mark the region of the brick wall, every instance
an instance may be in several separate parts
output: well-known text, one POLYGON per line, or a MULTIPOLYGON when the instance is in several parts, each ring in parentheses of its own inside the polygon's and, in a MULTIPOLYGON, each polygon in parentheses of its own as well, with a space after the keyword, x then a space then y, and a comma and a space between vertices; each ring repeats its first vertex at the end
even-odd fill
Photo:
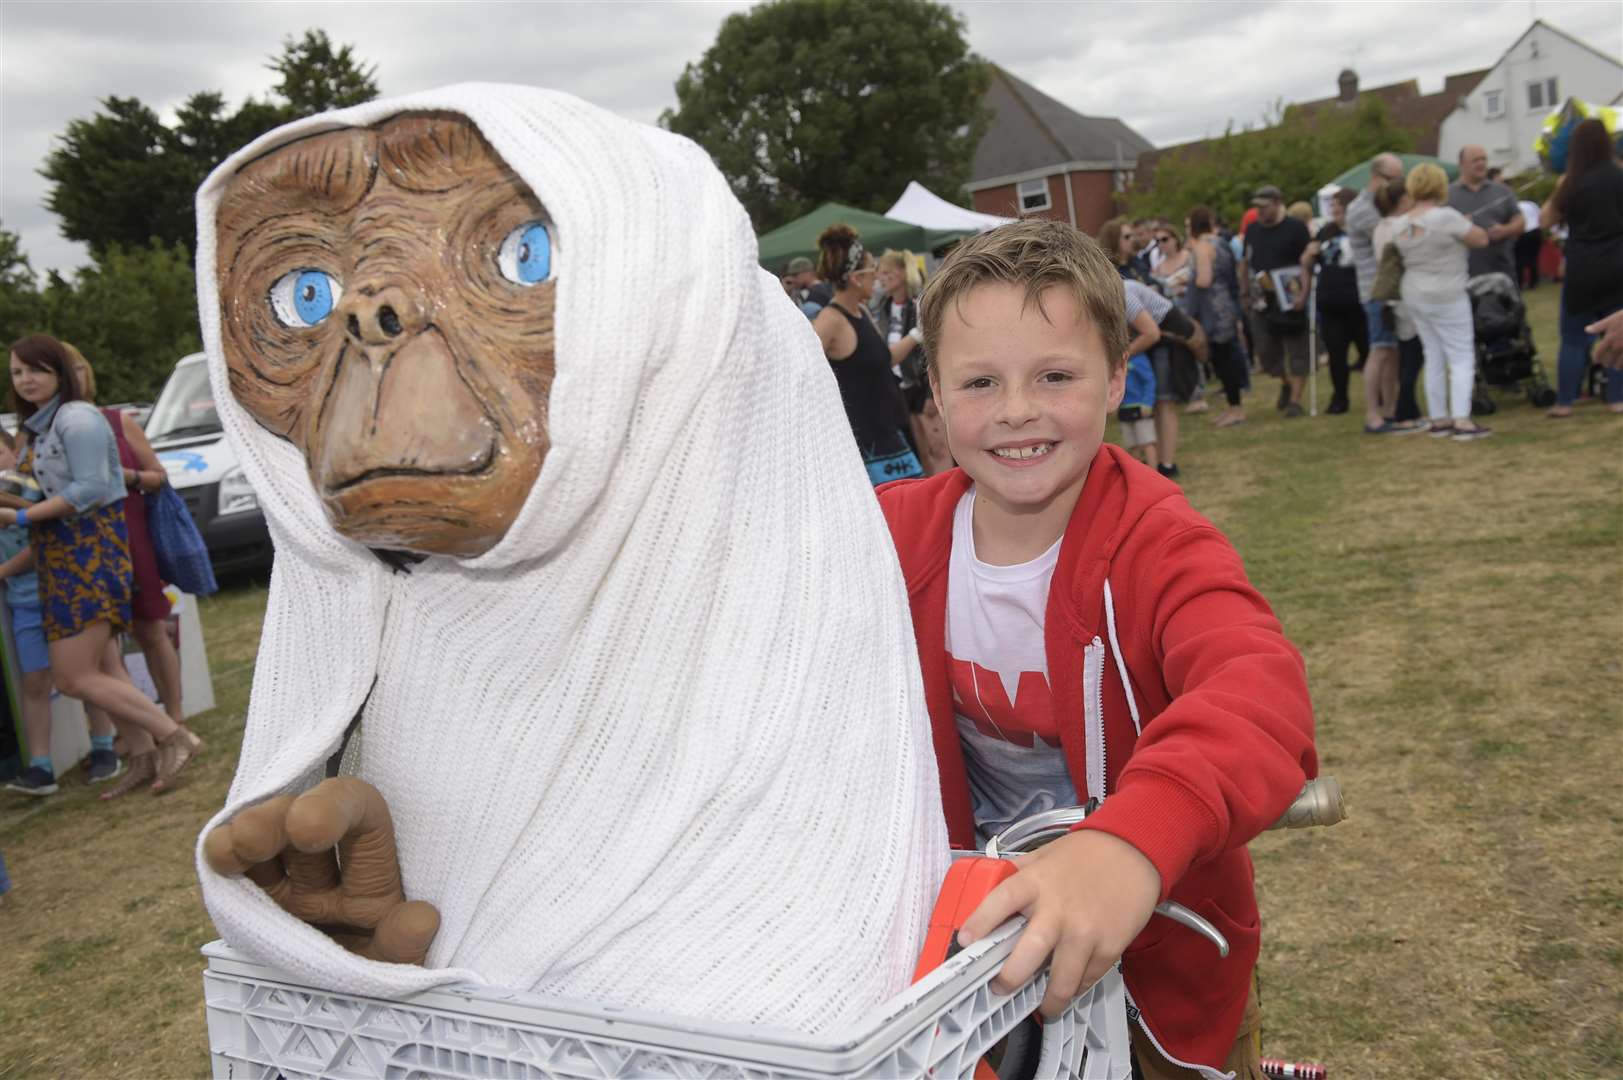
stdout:
MULTIPOLYGON (((1083 231, 1092 235, 1117 212, 1114 198, 1112 173, 1108 171, 1088 171, 1047 177, 1050 202, 1049 208, 1024 215, 1063 221, 1071 221, 1069 197, 1074 201, 1076 226, 1083 231)), ((972 196, 975 211, 1011 217, 1020 217, 1016 183, 975 191, 972 196)))

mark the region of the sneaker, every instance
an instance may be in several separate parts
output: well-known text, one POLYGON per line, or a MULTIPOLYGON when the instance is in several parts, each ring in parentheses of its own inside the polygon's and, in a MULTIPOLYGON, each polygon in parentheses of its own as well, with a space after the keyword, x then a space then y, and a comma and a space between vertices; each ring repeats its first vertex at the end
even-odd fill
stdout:
POLYGON ((1157 464, 1157 470, 1160 475, 1169 479, 1176 480, 1181 476, 1181 472, 1179 468, 1176 464, 1157 464))
POLYGON ((6 785, 6 790, 36 796, 44 796, 56 793, 59 787, 53 774, 42 767, 30 766, 17 778, 6 785))
POLYGON ((1304 416, 1305 412, 1299 403, 1294 402, 1288 402, 1283 411, 1284 418, 1298 418, 1304 416))
POLYGON ((1326 415, 1335 415, 1344 414, 1349 411, 1349 401, 1345 398, 1333 398, 1326 409, 1326 415))
POLYGON ((1490 436, 1493 432, 1489 428, 1479 425, 1474 425, 1468 428, 1456 428, 1452 434, 1452 440, 1464 442, 1472 441, 1490 436))
POLYGON ((125 768, 125 763, 113 751, 93 749, 89 756, 87 770, 88 782, 94 784, 109 781, 121 775, 125 768))

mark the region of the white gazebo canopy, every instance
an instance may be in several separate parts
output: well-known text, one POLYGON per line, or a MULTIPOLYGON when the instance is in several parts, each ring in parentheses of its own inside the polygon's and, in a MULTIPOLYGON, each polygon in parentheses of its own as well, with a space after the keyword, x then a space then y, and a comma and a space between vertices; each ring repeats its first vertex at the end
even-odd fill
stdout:
POLYGON ((948 202, 915 181, 911 181, 895 203, 886 211, 884 216, 932 230, 946 230, 961 229, 975 231, 983 231, 1009 222, 1014 219, 973 211, 948 202))

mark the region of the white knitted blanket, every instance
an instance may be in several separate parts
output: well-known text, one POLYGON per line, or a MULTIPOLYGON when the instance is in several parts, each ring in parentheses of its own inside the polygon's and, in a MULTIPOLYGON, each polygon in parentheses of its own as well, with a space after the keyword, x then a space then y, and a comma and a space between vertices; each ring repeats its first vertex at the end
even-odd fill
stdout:
POLYGON ((381 788, 395 816, 407 897, 436 904, 443 923, 424 968, 363 961, 281 911, 253 884, 199 868, 207 909, 230 944, 311 983, 359 994, 398 996, 454 980, 474 980, 610 1004, 814 1031, 848 1022, 905 985, 947 857, 942 815, 904 584, 830 374, 809 324, 759 266, 749 221, 710 159, 691 142, 552 91, 467 83, 306 119, 268 134, 223 163, 198 192, 198 288, 204 339, 222 421, 269 519, 277 554, 238 773, 213 827, 255 801, 309 787, 365 701, 357 773, 381 788), (497 547, 475 559, 434 558, 400 575, 329 528, 296 448, 260 427, 228 393, 216 286, 215 211, 222 189, 239 165, 296 137, 418 109, 466 115, 543 201, 557 226, 556 375, 549 406, 551 449, 519 518, 497 547))

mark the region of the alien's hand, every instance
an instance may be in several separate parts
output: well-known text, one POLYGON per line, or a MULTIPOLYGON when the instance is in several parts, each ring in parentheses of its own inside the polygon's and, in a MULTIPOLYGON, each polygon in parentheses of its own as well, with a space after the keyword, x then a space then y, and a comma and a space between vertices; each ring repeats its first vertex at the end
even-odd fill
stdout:
POLYGON ((304 794, 280 796, 245 810, 209 834, 204 845, 205 858, 212 869, 227 876, 247 875, 289 913, 327 933, 346 948, 375 961, 421 964, 440 924, 437 909, 425 902, 404 899, 392 822, 385 800, 373 786, 353 776, 328 779, 304 794))

